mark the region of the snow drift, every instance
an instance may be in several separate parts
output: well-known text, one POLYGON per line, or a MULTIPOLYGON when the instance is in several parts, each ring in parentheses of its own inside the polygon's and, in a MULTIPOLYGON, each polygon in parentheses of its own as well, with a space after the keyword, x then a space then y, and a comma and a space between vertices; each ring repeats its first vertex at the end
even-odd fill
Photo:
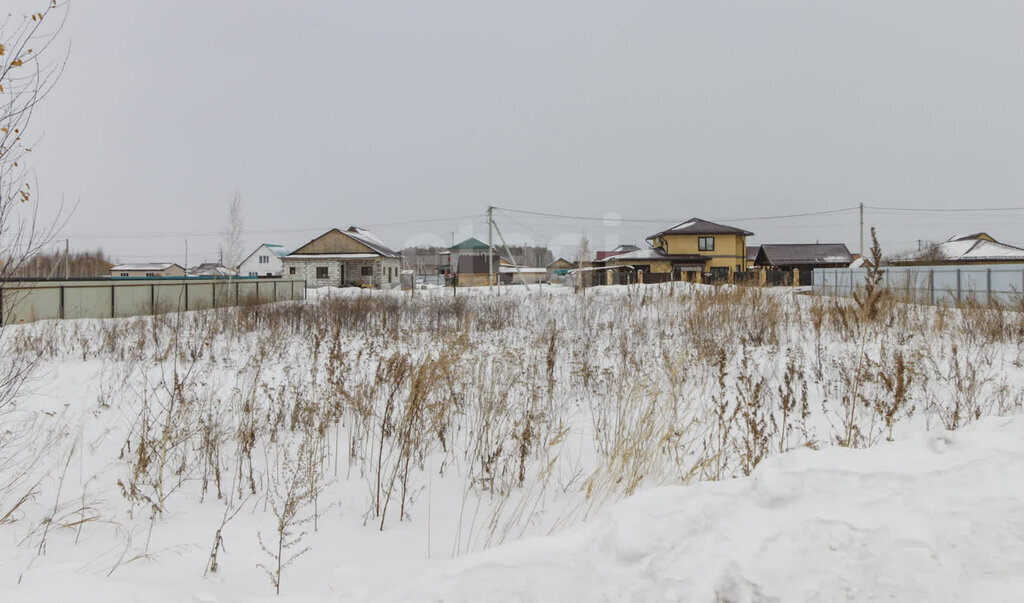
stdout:
POLYGON ((991 418, 957 432, 936 432, 865 450, 796 451, 767 460, 749 478, 647 490, 609 508, 593 520, 557 536, 529 539, 453 562, 443 578, 424 577, 417 586, 400 592, 393 600, 494 601, 820 601, 889 599, 911 601, 976 600, 1019 600, 1024 581, 1024 418, 991 418))

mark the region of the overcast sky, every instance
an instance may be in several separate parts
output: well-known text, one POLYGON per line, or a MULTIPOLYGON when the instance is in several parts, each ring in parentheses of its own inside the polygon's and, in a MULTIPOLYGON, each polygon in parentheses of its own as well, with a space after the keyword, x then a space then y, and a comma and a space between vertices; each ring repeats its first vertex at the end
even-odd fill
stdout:
MULTIPOLYGON (((973 209, 1024 205, 1024 2, 1008 1, 618 1, 286 1, 77 0, 65 31, 71 54, 61 83, 34 118, 32 134, 41 138, 31 158, 45 199, 51 203, 62 195, 79 206, 65 230, 73 248, 102 247, 120 261, 182 261, 187 236, 190 264, 216 257, 231 195, 244 197, 248 248, 266 240, 295 248, 330 227, 369 226, 394 248, 487 235, 482 215, 488 205, 557 214, 649 220, 621 224, 498 213, 499 225, 511 242, 552 243, 564 254, 585 229, 595 250, 621 242, 642 243, 643 237, 694 215, 754 230, 750 243, 836 241, 859 248, 857 212, 774 220, 751 218, 857 207, 973 209)), ((1024 212, 885 212, 869 209, 866 216, 890 251, 969 230, 984 230, 1007 243, 1024 244, 1024 212)), ((44 0, 14 0, 20 6, 37 6, 44 0)))

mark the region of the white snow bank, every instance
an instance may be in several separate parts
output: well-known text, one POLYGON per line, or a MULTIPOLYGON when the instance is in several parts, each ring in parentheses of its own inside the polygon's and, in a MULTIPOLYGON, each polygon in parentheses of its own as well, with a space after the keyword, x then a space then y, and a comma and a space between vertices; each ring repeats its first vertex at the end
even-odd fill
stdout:
POLYGON ((696 601, 979 600, 1020 600, 1024 582, 1024 418, 990 418, 958 432, 937 432, 867 450, 797 451, 768 460, 750 478, 645 491, 603 512, 595 519, 557 536, 529 539, 452 562, 442 576, 424 576, 416 585, 395 595, 395 600, 494 601, 696 601))

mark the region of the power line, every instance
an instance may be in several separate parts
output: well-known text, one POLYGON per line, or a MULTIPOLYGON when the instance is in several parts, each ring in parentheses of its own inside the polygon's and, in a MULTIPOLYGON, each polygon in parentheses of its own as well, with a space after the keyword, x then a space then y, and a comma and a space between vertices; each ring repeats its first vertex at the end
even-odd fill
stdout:
POLYGON ((909 213, 920 212, 965 213, 996 212, 1001 212, 1024 211, 1024 207, 1004 207, 982 208, 903 208, 865 205, 865 209, 893 212, 909 213))
MULTIPOLYGON (((188 232, 182 231, 162 233, 158 232, 127 234, 71 234, 66 236, 75 239, 129 239, 201 237, 222 237, 225 233, 218 231, 200 231, 188 232)), ((444 218, 433 218, 381 223, 365 224, 361 226, 371 228, 384 227, 455 221, 481 218, 479 214, 444 218)), ((267 234, 308 233, 325 232, 323 227, 316 228, 262 229, 243 230, 244 235, 267 234)))
MULTIPOLYGON (((617 218, 570 215, 495 207, 494 209, 505 212, 519 214, 561 219, 593 221, 599 221, 603 222, 610 221, 647 224, 652 223, 664 224, 669 223, 678 223, 679 218, 660 219, 617 218)), ((837 209, 768 216, 724 218, 715 218, 725 221, 743 222, 771 220, 826 215, 832 215, 857 211, 859 207, 846 207, 837 209)))

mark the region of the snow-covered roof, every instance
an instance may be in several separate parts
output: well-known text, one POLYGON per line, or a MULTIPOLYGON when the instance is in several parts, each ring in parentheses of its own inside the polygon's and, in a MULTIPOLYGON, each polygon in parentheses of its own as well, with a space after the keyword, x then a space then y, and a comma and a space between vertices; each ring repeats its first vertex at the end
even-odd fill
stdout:
POLYGON ((988 239, 992 239, 987 233, 981 232, 974 233, 967 233, 955 234, 946 241, 953 242, 951 241, 973 240, 981 238, 988 239))
POLYGON ((618 261, 644 260, 661 259, 665 259, 667 256, 663 251, 657 248, 645 248, 630 252, 616 255, 608 258, 618 261))
POLYGON ((199 265, 188 270, 189 275, 194 276, 232 276, 234 272, 221 264, 214 262, 207 262, 199 265))
POLYGON ((351 260, 358 259, 370 259, 380 257, 380 254, 370 253, 341 253, 339 254, 294 254, 288 255, 286 259, 347 259, 351 260))
MULTIPOLYGON (((367 230, 356 226, 351 226, 347 229, 343 230, 336 228, 332 229, 299 247, 297 251, 300 251, 334 233, 339 233, 361 244, 374 252, 373 257, 381 257, 399 258, 400 254, 384 245, 380 239, 367 230)), ((301 254, 297 255, 293 253, 284 257, 329 257, 333 254, 301 254)), ((353 254, 340 254, 350 256, 353 254)))
POLYGON ((239 265, 244 264, 250 259, 259 253, 261 249, 266 248, 277 257, 282 258, 289 254, 289 250, 283 246, 276 244, 263 243, 246 257, 239 265))
POLYGON ((501 266, 499 270, 502 273, 534 273, 539 274, 543 273, 546 274, 547 270, 546 268, 530 267, 520 267, 518 268, 510 266, 501 266))
POLYGON ((161 271, 166 270, 174 266, 179 266, 175 263, 134 263, 130 264, 123 264, 114 266, 109 270, 114 271, 161 271))
POLYGON ((981 232, 974 235, 958 235, 945 242, 934 246, 912 255, 904 261, 919 262, 926 262, 930 260, 941 262, 969 262, 978 263, 988 261, 995 261, 999 262, 1012 261, 1024 262, 1024 248, 1017 247, 992 240, 981 232))
POLYGON ((355 226, 351 226, 346 230, 342 232, 347 235, 369 247, 381 255, 389 257, 399 257, 400 254, 386 246, 378 237, 368 230, 355 226))
POLYGON ((281 245, 264 243, 263 246, 267 248, 278 257, 283 257, 289 254, 289 250, 281 245))

